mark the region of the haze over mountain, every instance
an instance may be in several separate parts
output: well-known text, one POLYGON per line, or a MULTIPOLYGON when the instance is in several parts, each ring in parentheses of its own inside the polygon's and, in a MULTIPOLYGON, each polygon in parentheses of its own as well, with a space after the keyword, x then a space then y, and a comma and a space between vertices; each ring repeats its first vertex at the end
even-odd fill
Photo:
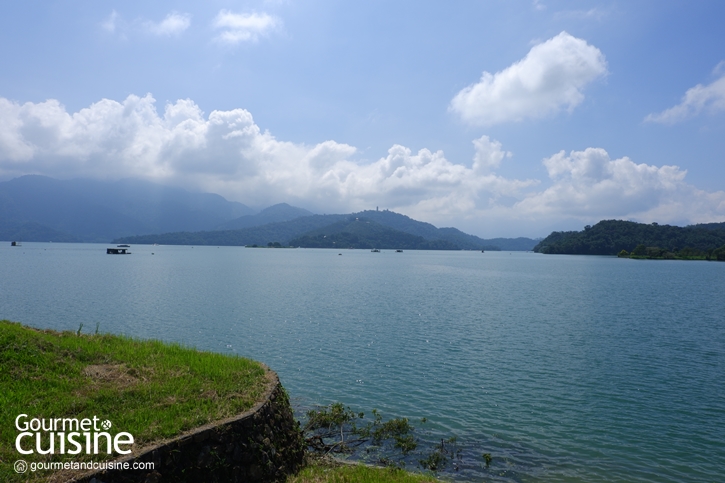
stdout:
POLYGON ((440 228, 388 210, 369 210, 351 214, 316 215, 305 209, 280 203, 258 212, 238 202, 230 202, 218 194, 190 192, 186 190, 134 179, 106 181, 84 179, 60 180, 38 175, 26 175, 0 184, 0 240, 83 242, 107 242, 114 239, 142 243, 230 245, 265 244, 271 241, 286 242, 307 235, 314 236, 313 232, 350 218, 363 218, 379 227, 375 233, 369 233, 362 237, 372 243, 385 232, 384 240, 407 240, 403 247, 436 248, 530 250, 536 242, 530 239, 496 239, 495 243, 462 232, 455 228, 440 228), (403 234, 419 237, 418 241, 408 240, 403 234))
POLYGON ((254 210, 238 202, 231 202, 216 194, 190 192, 180 188, 165 186, 141 180, 129 179, 106 181, 85 179, 59 180, 43 176, 27 175, 0 184, 0 239, 23 239, 27 241, 65 241, 106 242, 116 237, 152 233, 186 230, 195 231, 212 229, 221 224, 244 215, 253 215, 254 210))
POLYGON ((230 221, 224 223, 218 226, 216 230, 231 230, 263 225, 271 223, 287 221, 305 216, 310 216, 314 214, 307 210, 300 208, 291 206, 286 203, 280 203, 269 207, 254 215, 245 215, 230 221))

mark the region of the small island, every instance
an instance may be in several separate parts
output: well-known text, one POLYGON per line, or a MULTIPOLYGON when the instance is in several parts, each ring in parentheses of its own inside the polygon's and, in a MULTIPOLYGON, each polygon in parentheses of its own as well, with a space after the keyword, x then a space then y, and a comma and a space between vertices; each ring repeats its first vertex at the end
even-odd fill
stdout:
POLYGON ((295 248, 297 247, 291 245, 287 246, 282 245, 280 242, 269 242, 266 246, 264 245, 253 244, 249 245, 245 245, 245 248, 295 248))

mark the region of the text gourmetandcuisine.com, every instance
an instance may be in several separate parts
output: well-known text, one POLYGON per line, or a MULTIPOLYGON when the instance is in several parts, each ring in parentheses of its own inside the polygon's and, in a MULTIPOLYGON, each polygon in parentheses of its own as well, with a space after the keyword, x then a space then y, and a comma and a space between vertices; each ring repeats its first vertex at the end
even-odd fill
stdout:
MULTIPOLYGON (((28 464, 26 469, 30 469, 31 472, 46 470, 96 470, 100 471, 113 470, 152 470, 156 467, 153 462, 116 462, 112 461, 106 462, 99 462, 95 461, 87 462, 77 462, 32 462, 28 464)), ((16 471, 21 473, 27 470, 20 471, 16 469, 16 471)))
POLYGON ((134 441, 133 435, 127 432, 119 432, 112 436, 108 431, 112 426, 111 421, 98 419, 95 415, 92 419, 62 418, 34 418, 29 420, 28 414, 20 414, 15 421, 16 428, 20 432, 16 438, 15 446, 17 451, 22 454, 27 455, 35 453, 46 455, 51 454, 98 454, 104 452, 109 455, 114 452, 120 454, 129 454, 134 441))

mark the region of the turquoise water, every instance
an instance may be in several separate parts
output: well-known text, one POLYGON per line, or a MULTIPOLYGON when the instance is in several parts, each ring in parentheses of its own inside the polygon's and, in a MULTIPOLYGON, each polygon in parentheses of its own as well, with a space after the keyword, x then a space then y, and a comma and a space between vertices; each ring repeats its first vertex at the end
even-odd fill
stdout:
POLYGON ((621 260, 609 257, 548 256, 529 253, 393 251, 278 250, 213 247, 133 246, 131 256, 106 256, 105 245, 27 243, 13 249, 5 242, 0 247, 0 317, 39 327, 77 331, 80 322, 89 333, 99 321, 101 331, 181 342, 203 349, 240 354, 261 360, 276 370, 296 403, 302 406, 339 401, 363 410, 378 408, 388 417, 430 418, 430 439, 456 434, 464 449, 463 467, 454 477, 467 481, 566 482, 725 482, 725 263, 621 260), (483 468, 482 452, 493 454, 491 468, 483 468))

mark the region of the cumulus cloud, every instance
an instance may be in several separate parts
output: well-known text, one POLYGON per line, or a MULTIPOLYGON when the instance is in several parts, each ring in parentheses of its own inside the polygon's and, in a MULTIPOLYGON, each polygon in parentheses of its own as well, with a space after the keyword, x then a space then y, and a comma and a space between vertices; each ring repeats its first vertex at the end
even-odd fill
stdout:
POLYGON ((485 135, 480 138, 473 141, 475 152, 473 167, 474 172, 489 172, 497 169, 504 157, 511 157, 513 153, 502 150, 502 146, 500 142, 491 139, 485 135))
MULTIPOLYGON (((658 113, 649 114, 644 121, 672 124, 691 118, 698 115, 704 111, 714 112, 725 111, 725 74, 718 79, 706 86, 699 84, 687 90, 680 103, 675 106, 658 113)), ((721 63, 715 68, 716 73, 721 67, 721 63)))
POLYGON ((189 27, 191 23, 191 15, 187 13, 170 12, 162 21, 157 23, 149 21, 145 23, 146 29, 152 34, 160 36, 168 36, 179 35, 189 27))
POLYGON ((215 39, 222 43, 233 45, 243 42, 255 42, 262 36, 267 34, 272 30, 281 24, 281 19, 266 13, 248 13, 244 14, 236 13, 223 9, 218 14, 213 22, 213 27, 221 31, 215 39))
POLYGON ((371 162, 355 161, 355 147, 330 140, 311 146, 277 140, 273 135, 260 129, 247 110, 212 111, 207 117, 192 100, 180 100, 166 105, 162 116, 158 113, 152 96, 132 96, 121 102, 105 99, 75 113, 68 113, 57 100, 20 104, 0 98, 0 175, 5 177, 29 173, 39 173, 59 177, 141 177, 220 193, 230 198, 253 204, 273 203, 281 200, 298 201, 310 206, 358 209, 379 205, 395 208, 420 205, 450 213, 488 204, 501 197, 517 193, 536 182, 504 179, 492 172, 509 153, 502 150, 501 144, 484 136, 474 141, 476 152, 472 167, 448 161, 442 152, 423 149, 415 152, 401 145, 392 146, 386 156, 371 162))
POLYGON ((656 166, 635 163, 627 157, 612 159, 603 148, 588 148, 582 151, 573 151, 567 155, 563 150, 542 161, 553 183, 547 190, 531 194, 516 204, 516 211, 541 216, 569 217, 594 220, 616 218, 633 219, 641 221, 676 222, 710 221, 725 218, 725 192, 706 193, 685 182, 686 172, 677 166, 656 166))
POLYGON ((498 222, 496 235, 502 234, 500 227, 508 225, 511 235, 541 235, 545 228, 541 223, 573 218, 588 223, 604 218, 628 218, 646 221, 713 221, 725 218, 725 192, 701 192, 684 181, 686 172, 675 166, 659 167, 635 163, 626 157, 612 160, 603 149, 593 148, 554 155, 543 160, 550 179, 546 188, 539 180, 506 178, 496 171, 511 155, 499 142, 484 135, 473 141, 474 154, 469 162, 452 162, 442 152, 394 145, 380 158, 362 161, 355 147, 330 140, 311 145, 281 141, 257 125, 249 111, 243 109, 215 110, 207 115, 191 100, 185 99, 166 104, 160 113, 152 96, 130 96, 121 102, 104 99, 72 114, 57 100, 20 104, 0 97, 0 179, 29 174, 42 174, 59 178, 87 177, 109 179, 135 177, 219 194, 250 205, 268 205, 284 201, 322 212, 349 212, 380 206, 440 225, 454 225, 482 235, 482 225, 498 222))
POLYGON ((451 101, 450 110, 458 114, 467 123, 486 126, 512 121, 549 116, 563 109, 571 110, 584 100, 583 88, 608 72, 606 62, 602 51, 582 40, 563 32, 556 36, 533 47, 523 59, 495 74, 484 72, 479 82, 464 88, 451 101))

